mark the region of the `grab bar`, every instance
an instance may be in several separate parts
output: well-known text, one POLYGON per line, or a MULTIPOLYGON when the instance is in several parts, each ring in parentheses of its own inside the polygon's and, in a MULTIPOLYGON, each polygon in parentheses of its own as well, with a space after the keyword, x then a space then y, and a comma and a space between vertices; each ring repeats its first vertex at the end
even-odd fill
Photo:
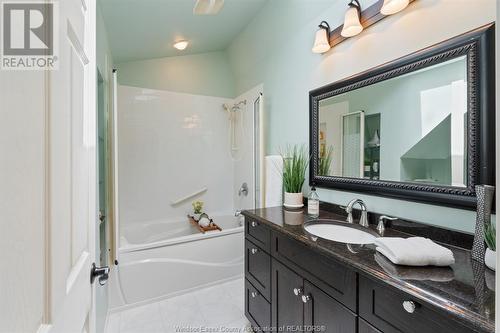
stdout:
POLYGON ((181 198, 175 201, 172 201, 171 204, 173 206, 177 205, 191 198, 203 193, 207 191, 208 189, 209 188, 205 187, 199 190, 181 198))

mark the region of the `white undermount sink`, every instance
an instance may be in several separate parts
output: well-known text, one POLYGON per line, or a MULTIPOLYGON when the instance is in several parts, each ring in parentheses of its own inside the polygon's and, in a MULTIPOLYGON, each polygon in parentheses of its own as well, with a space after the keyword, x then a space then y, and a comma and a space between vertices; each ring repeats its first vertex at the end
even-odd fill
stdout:
POLYGON ((311 236, 333 241, 349 244, 372 244, 378 236, 374 231, 356 224, 349 224, 345 222, 340 222, 332 220, 313 220, 304 224, 304 230, 311 236))

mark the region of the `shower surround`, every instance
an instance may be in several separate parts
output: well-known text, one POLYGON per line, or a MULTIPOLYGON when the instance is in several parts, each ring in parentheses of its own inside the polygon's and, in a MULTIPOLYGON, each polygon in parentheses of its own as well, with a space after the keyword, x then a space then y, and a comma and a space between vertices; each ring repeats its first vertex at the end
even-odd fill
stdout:
POLYGON ((243 274, 243 229, 240 218, 233 216, 236 210, 253 208, 255 195, 254 152, 254 124, 253 95, 258 96, 258 87, 235 99, 231 99, 133 87, 120 85, 117 92, 118 120, 117 137, 118 149, 118 234, 115 241, 118 264, 111 279, 110 308, 115 309, 142 304, 183 293, 194 289, 239 277, 243 274), (223 232, 201 234, 187 222, 186 214, 192 211, 191 202, 198 199, 205 203, 204 209, 222 228, 223 232), (239 109, 235 124, 237 151, 231 146, 231 131, 228 112, 224 110, 223 104, 231 105, 242 99, 248 99, 247 103, 239 109), (243 181, 249 185, 248 196, 238 196, 238 191, 243 181))

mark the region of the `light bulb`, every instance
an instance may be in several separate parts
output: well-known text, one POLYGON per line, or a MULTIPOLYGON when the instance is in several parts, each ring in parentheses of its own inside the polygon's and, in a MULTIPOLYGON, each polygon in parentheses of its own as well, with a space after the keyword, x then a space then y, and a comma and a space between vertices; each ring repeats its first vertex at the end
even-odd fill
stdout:
POLYGON ((384 2, 380 12, 384 15, 392 15, 396 13, 401 11, 407 7, 409 3, 409 0, 384 0, 384 2))
POLYGON ((175 43, 174 43, 173 47, 179 50, 183 50, 186 49, 189 43, 188 41, 182 40, 183 41, 179 41, 175 43))
POLYGON ((318 31, 316 33, 314 44, 312 48, 312 52, 315 53, 324 53, 331 49, 329 42, 327 29, 320 27, 318 31))
POLYGON ((341 35, 344 37, 352 37, 357 35, 362 32, 363 28, 360 21, 359 9, 355 6, 350 5, 348 9, 345 14, 343 29, 342 28, 341 35))

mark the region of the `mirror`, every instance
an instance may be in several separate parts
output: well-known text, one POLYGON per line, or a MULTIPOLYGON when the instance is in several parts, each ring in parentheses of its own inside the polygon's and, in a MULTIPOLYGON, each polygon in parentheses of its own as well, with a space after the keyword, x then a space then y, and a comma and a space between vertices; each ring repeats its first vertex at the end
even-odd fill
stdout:
POLYGON ((321 100, 319 104, 319 127, 318 140, 320 164, 318 175, 422 183, 466 187, 467 181, 466 145, 467 141, 467 60, 465 55, 436 65, 321 100))
POLYGON ((465 208, 475 208, 475 185, 480 184, 494 184, 495 156, 494 129, 495 118, 494 75, 494 48, 493 25, 488 25, 407 56, 310 92, 310 149, 312 157, 310 171, 310 185, 372 194, 465 208))

